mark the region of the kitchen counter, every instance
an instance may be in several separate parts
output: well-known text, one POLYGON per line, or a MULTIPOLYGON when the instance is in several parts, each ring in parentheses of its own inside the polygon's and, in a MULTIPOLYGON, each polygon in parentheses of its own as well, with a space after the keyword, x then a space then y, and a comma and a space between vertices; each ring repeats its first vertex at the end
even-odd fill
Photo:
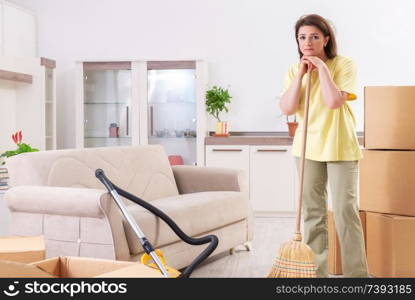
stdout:
MULTIPOLYGON (((289 136, 287 132, 231 132, 229 137, 216 137, 210 136, 205 138, 205 145, 292 145, 293 138, 289 136)), ((363 145, 363 133, 357 133, 360 146, 363 145)))

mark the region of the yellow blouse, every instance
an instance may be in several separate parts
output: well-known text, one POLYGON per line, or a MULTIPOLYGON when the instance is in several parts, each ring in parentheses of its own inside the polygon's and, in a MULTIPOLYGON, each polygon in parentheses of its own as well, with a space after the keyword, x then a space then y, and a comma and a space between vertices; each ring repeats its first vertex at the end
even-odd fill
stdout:
MULTIPOLYGON (((362 158, 362 154, 359 145, 356 133, 356 122, 355 117, 347 101, 340 107, 336 109, 331 109, 325 104, 320 88, 320 84, 317 69, 311 75, 310 101, 309 112, 306 153, 306 159, 318 161, 343 161, 358 160, 362 158)), ((335 58, 327 60, 326 64, 335 83, 339 90, 349 93, 349 100, 356 100, 356 68, 354 62, 349 58, 337 55, 335 58)), ((294 156, 301 157, 305 94, 305 90, 307 79, 307 74, 303 76, 299 107, 296 113, 296 116, 299 123, 293 142, 293 147, 292 152, 294 156)), ((285 78, 281 95, 289 88, 299 69, 300 63, 296 63, 290 67, 285 78)))

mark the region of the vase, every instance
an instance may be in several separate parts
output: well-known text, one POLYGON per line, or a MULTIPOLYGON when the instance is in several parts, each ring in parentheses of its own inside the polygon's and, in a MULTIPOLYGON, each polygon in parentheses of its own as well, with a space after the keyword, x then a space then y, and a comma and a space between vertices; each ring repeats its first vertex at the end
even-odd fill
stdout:
POLYGON ((216 125, 215 136, 229 136, 229 129, 228 122, 224 121, 226 122, 217 122, 216 125))
POLYGON ((119 127, 109 127, 109 137, 118 138, 119 136, 119 127))
POLYGON ((296 130, 298 126, 298 122, 287 122, 288 128, 288 133, 290 137, 294 137, 295 135, 296 130))

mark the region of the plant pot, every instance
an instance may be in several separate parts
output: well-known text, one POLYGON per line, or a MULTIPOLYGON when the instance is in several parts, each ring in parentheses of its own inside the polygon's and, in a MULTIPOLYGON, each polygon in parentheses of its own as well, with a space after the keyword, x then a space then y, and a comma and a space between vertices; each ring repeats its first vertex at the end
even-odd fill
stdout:
POLYGON ((298 126, 298 122, 287 122, 288 128, 288 133, 290 137, 294 137, 295 135, 296 130, 298 126))
POLYGON ((215 136, 229 136, 229 129, 228 122, 217 122, 216 125, 215 136))

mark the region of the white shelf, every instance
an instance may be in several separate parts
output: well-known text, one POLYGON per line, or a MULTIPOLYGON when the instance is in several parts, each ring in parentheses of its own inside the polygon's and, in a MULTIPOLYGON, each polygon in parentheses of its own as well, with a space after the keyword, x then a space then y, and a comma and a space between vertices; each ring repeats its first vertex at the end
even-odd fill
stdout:
MULTIPOLYGON (((15 132, 16 128, 23 131, 24 135, 29 136, 31 140, 30 144, 42 151, 43 149, 55 147, 55 134, 56 130, 55 123, 56 117, 55 112, 56 108, 54 100, 55 100, 55 79, 54 74, 51 79, 45 78, 46 69, 40 63, 41 59, 37 57, 16 57, 12 59, 5 56, 0 58, 0 70, 5 69, 16 69, 25 74, 32 74, 33 78, 33 82, 29 85, 15 84, 11 85, 12 93, 8 92, 4 94, 6 90, 2 90, 6 101, 2 101, 2 112, 0 115, 0 127, 2 131, 11 133, 15 132), (52 139, 45 136, 54 136, 52 139), (35 110, 30 108, 36 108, 35 110)), ((4 149, 9 148, 10 139, 9 134, 0 137, 0 147, 4 149)))
POLYGON ((94 104, 116 104, 129 105, 129 103, 127 102, 84 102, 84 104, 89 104, 87 105, 94 104))
POLYGON ((164 102, 149 102, 149 104, 170 104, 170 103, 174 104, 181 103, 196 104, 196 102, 188 101, 168 101, 164 102))
POLYGON ((131 139, 131 137, 85 137, 85 139, 131 139))
MULTIPOLYGON (((194 89, 194 94, 186 94, 182 97, 168 94, 166 90, 161 90, 160 94, 152 96, 149 76, 148 61, 143 60, 137 61, 127 61, 131 66, 131 71, 125 72, 115 81, 107 72, 104 77, 99 74, 86 72, 85 66, 90 62, 77 61, 76 70, 77 75, 76 96, 76 147, 109 146, 118 144, 144 145, 150 142, 161 144, 167 149, 172 151, 177 149, 189 156, 189 161, 197 161, 199 165, 204 165, 204 138, 206 131, 205 92, 208 80, 207 63, 201 60, 194 60, 195 67, 196 81, 188 87, 194 89), (194 127, 197 137, 171 136, 158 137, 155 130, 149 130, 151 126, 155 129, 164 126, 164 121, 170 123, 164 127, 173 128, 175 120, 183 120, 184 124, 178 124, 178 128, 192 126, 185 123, 192 121, 186 115, 191 115, 197 122, 194 127), (112 138, 106 137, 108 128, 103 131, 102 123, 109 124, 115 121, 120 124, 126 123, 128 118, 128 132, 131 137, 125 138, 112 138), (149 107, 153 107, 153 120, 150 120, 151 116, 149 112, 149 107), (170 117, 170 121, 166 119, 159 121, 164 114, 170 117), (112 113, 118 113, 117 118, 111 118, 112 113), (91 122, 86 126, 86 118, 91 122), (105 136, 92 136, 101 133, 105 136), (151 137, 149 132, 155 133, 151 137), (85 75, 89 76, 86 82, 85 75), (119 112, 113 112, 118 108, 119 112), (126 111, 122 111, 123 107, 126 111)), ((101 62, 94 60, 95 62, 105 64, 110 62, 101 62)))
POLYGON ((150 136, 149 139, 153 140, 157 140, 174 139, 181 140, 192 139, 196 139, 196 137, 162 137, 150 136))

